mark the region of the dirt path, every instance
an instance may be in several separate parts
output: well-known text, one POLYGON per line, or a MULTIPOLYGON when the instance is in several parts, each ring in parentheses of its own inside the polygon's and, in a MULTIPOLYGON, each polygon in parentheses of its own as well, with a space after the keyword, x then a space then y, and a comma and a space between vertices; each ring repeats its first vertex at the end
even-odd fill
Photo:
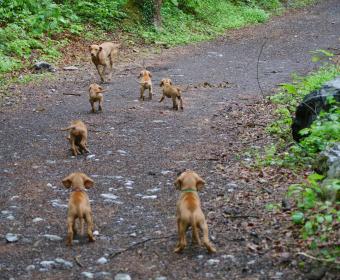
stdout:
MULTIPOLYGON (((268 95, 280 82, 287 82, 291 72, 305 73, 313 69, 308 51, 318 49, 339 48, 340 20, 340 6, 338 0, 330 0, 312 8, 278 18, 266 24, 235 31, 224 37, 214 41, 166 51, 161 55, 149 58, 146 62, 154 76, 156 94, 151 102, 138 102, 138 86, 135 80, 139 70, 130 65, 106 87, 104 113, 91 115, 87 95, 87 86, 98 78, 92 65, 86 65, 82 70, 68 73, 58 72, 56 81, 19 89, 23 98, 19 106, 1 108, 0 205, 0 279, 86 279, 82 272, 92 272, 95 279, 113 279, 118 272, 126 272, 134 279, 154 279, 160 275, 171 279, 306 279, 296 268, 293 258, 285 260, 272 258, 279 236, 274 235, 283 225, 274 217, 269 219, 263 215, 266 202, 257 197, 259 187, 246 180, 230 177, 225 169, 232 169, 237 159, 237 143, 242 143, 238 128, 244 127, 245 116, 234 117, 235 121, 226 129, 222 128, 229 112, 242 113, 241 109, 259 104, 260 97, 256 79, 256 63, 261 45, 267 40, 259 65, 261 84, 268 95), (172 253, 176 240, 175 205, 178 194, 172 185, 177 173, 184 169, 194 169, 205 178, 207 185, 201 195, 204 211, 208 217, 211 236, 219 252, 209 256, 203 248, 190 247, 180 255, 172 253), (89 244, 83 239, 71 249, 66 248, 64 240, 51 241, 42 235, 51 234, 65 238, 66 207, 69 192, 62 187, 61 180, 68 172, 80 170, 92 176, 97 185, 89 191, 98 235, 95 244, 89 244), (74 119, 83 119, 89 126, 89 145, 94 156, 71 158, 64 133, 58 130, 74 119), (160 96, 157 82, 168 75, 180 86, 193 85, 184 94, 184 111, 172 112, 170 99, 163 103, 157 103, 160 96), (57 264, 44 269, 40 262, 51 261, 61 258, 72 263, 73 267, 68 269, 67 264, 57 264), (8 232, 19 234, 18 242, 9 244, 4 240, 8 232), (155 238, 113 257, 111 254, 150 238, 155 238), (196 86, 205 82, 218 86, 221 82, 225 87, 208 87, 196 86), (109 260, 106 264, 97 264, 96 260, 104 256, 109 260), (113 194, 113 199, 105 199, 101 194, 113 194), (78 96, 62 95, 70 92, 82 94, 78 96), (82 266, 76 265, 76 255, 82 266), (227 218, 236 213, 239 217, 227 218), (39 216, 43 221, 34 222, 39 216)), ((281 198, 269 181, 267 188, 272 190, 271 199, 281 198)), ((249 121, 262 123, 260 114, 250 114, 249 121)), ((261 139, 255 144, 261 145, 261 139)))

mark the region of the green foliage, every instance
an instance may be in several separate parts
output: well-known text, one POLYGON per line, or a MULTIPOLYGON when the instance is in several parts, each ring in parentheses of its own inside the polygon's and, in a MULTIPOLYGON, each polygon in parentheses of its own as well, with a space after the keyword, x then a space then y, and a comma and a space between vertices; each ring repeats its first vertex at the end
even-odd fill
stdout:
POLYGON ((123 6, 126 2, 126 0, 96 0, 92 1, 86 0, 79 0, 75 1, 69 0, 64 2, 64 6, 70 10, 79 17, 80 21, 84 23, 90 23, 94 26, 103 30, 108 31, 112 31, 116 29, 120 20, 124 19, 127 15, 123 9, 123 6))
MULTIPOLYGON (((340 212, 337 208, 337 205, 340 201, 336 201, 336 194, 340 191, 340 180, 334 178, 329 184, 330 188, 326 189, 325 186, 319 185, 324 176, 322 176, 313 172, 308 178, 306 183, 290 185, 288 195, 296 200, 297 204, 297 210, 292 213, 292 219, 293 223, 300 226, 301 228, 302 237, 308 240, 311 249, 316 249, 319 244, 336 240, 336 229, 340 220, 340 212), (335 195, 329 196, 330 193, 335 195)), ((336 253, 335 248, 330 247, 332 253, 332 250, 336 253)), ((328 254, 331 259, 333 256, 328 254)))
POLYGON ((241 6, 234 5, 226 1, 208 0, 206 1, 188 1, 184 6, 183 1, 166 1, 162 8, 163 25, 161 30, 156 30, 152 27, 141 27, 137 30, 148 43, 160 42, 170 45, 184 44, 190 42, 195 42, 211 38, 219 34, 223 33, 225 29, 238 28, 250 24, 265 22, 270 15, 265 11, 257 7, 241 6), (176 4, 178 8, 174 5, 176 4))

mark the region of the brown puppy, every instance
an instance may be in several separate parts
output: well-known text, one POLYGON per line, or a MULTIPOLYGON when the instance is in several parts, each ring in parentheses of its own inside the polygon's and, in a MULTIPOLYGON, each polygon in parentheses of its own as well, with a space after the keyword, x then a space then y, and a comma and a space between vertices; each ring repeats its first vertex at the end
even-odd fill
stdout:
POLYGON ((91 105, 93 114, 95 112, 94 103, 97 102, 99 103, 98 107, 98 111, 102 111, 103 99, 103 94, 102 94, 105 90, 100 86, 98 84, 94 83, 89 86, 89 101, 91 105))
POLYGON ((78 217, 80 224, 81 234, 83 234, 83 223, 85 218, 87 225, 87 232, 88 238, 90 242, 94 242, 95 240, 93 236, 93 222, 91 209, 88 195, 87 194, 85 188, 88 189, 94 185, 94 181, 83 173, 72 173, 66 177, 61 181, 66 188, 70 188, 72 185, 72 190, 69 201, 68 205, 67 224, 67 245, 71 246, 73 241, 73 237, 76 232, 76 226, 75 222, 78 217))
POLYGON ((181 92, 179 88, 174 86, 173 85, 171 80, 169 79, 162 79, 160 85, 160 87, 163 87, 163 94, 159 102, 161 102, 163 101, 165 97, 172 98, 173 104, 173 109, 178 110, 177 98, 180 102, 180 107, 183 111, 183 102, 181 96, 181 92))
POLYGON ((149 71, 145 70, 142 70, 138 78, 140 78, 140 83, 141 87, 140 92, 140 99, 143 100, 144 100, 144 92, 147 88, 149 91, 149 98, 151 101, 152 97, 152 83, 151 79, 152 75, 149 71))
POLYGON ((195 241, 201 246, 201 242, 199 234, 199 229, 203 230, 203 244, 207 249, 210 254, 217 251, 210 242, 208 236, 208 228, 206 220, 204 215, 201 209, 200 200, 197 191, 200 191, 204 187, 205 182, 198 174, 193 171, 185 171, 176 179, 175 184, 176 189, 180 190, 181 194, 177 203, 177 210, 176 215, 178 228, 179 240, 176 247, 174 251, 176 253, 180 252, 185 248, 187 244, 186 239, 186 232, 189 226, 193 227, 192 228, 192 239, 194 243, 195 241))
POLYGON ((87 147, 87 142, 88 134, 86 125, 81 121, 79 120, 75 120, 77 121, 72 121, 70 126, 66 128, 61 129, 62 131, 69 130, 70 132, 69 137, 67 137, 71 145, 71 149, 74 156, 75 156, 82 153, 83 151, 90 152, 87 147))
POLYGON ((100 76, 102 82, 105 82, 105 76, 108 70, 109 77, 110 81, 112 77, 112 70, 113 64, 115 60, 118 56, 118 49, 120 45, 121 44, 116 44, 109 42, 105 42, 100 45, 98 45, 94 44, 89 46, 89 48, 91 55, 92 62, 94 63, 100 76))

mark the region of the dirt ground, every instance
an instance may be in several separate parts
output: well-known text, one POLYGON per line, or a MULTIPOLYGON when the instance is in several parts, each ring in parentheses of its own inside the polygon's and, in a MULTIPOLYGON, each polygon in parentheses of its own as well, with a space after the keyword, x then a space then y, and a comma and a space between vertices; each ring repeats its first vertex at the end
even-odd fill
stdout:
POLYGON ((287 171, 268 168, 253 170, 248 168, 249 160, 243 151, 261 147, 270 141, 264 130, 266 124, 271 118, 270 112, 271 106, 264 102, 257 83, 257 61, 261 46, 265 43, 259 65, 259 79, 265 94, 272 94, 278 84, 289 81, 292 71, 303 75, 314 68, 309 51, 320 49, 339 50, 340 22, 340 4, 338 0, 329 0, 308 9, 288 13, 265 24, 233 31, 213 41, 163 51, 143 59, 152 74, 156 92, 152 101, 139 101, 137 78, 143 58, 139 52, 134 62, 119 64, 112 83, 103 85, 106 89, 103 113, 91 114, 87 90, 90 83, 100 81, 95 69, 90 63, 79 66, 79 70, 70 72, 58 70, 53 79, 29 85, 11 87, 12 95, 18 98, 18 103, 6 103, 1 106, 0 147, 0 279, 89 279, 113 279, 119 273, 125 273, 134 279, 337 279, 333 271, 321 271, 318 278, 312 278, 310 268, 299 268, 301 258, 295 255, 299 248, 295 238, 297 233, 290 226, 288 212, 268 212, 264 207, 269 203, 281 203, 288 183, 295 175, 287 171), (202 248, 189 245, 182 254, 172 253, 176 243, 175 204, 179 194, 173 185, 177 173, 185 169, 194 169, 208 182, 200 195, 209 226, 211 239, 219 251, 211 256, 202 248), (66 207, 69 191, 62 187, 61 180, 72 171, 83 171, 95 180, 95 186, 89 191, 96 229, 99 234, 95 243, 87 243, 86 238, 76 237, 79 241, 71 248, 65 247, 66 225, 66 207), (75 119, 81 119, 88 125, 91 156, 72 157, 65 133, 59 130, 75 119), (159 82, 164 77, 169 77, 183 89, 184 111, 172 111, 170 98, 159 104, 160 93, 159 82), (18 234, 18 242, 6 243, 6 233, 18 234), (61 240, 49 240, 45 234, 60 236, 61 240), (107 263, 98 265, 97 260, 105 256, 107 263), (56 262, 56 257, 72 263, 56 262), (55 261, 49 267, 42 261, 55 261))

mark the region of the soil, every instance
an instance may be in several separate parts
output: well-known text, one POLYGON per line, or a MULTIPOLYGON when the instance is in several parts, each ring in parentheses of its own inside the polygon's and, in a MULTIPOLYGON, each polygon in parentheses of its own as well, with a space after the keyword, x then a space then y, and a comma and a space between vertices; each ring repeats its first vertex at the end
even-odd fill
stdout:
POLYGON ((329 0, 304 10, 289 12, 264 24, 233 31, 213 41, 165 50, 159 54, 147 55, 130 51, 123 53, 112 82, 104 85, 104 112, 91 114, 87 91, 90 83, 99 82, 99 77, 91 63, 80 64, 77 71, 58 71, 49 79, 23 86, 18 84, 10 89, 13 102, 4 103, 1 108, 0 205, 0 279, 84 279, 83 271, 92 272, 95 279, 113 279, 118 272, 128 273, 132 279, 154 279, 160 275, 171 279, 337 279, 333 270, 322 270, 317 278, 313 278, 315 266, 300 267, 301 258, 295 254, 302 249, 296 239, 298 232, 291 227, 288 212, 266 210, 266 204, 281 203, 288 185, 297 176, 286 170, 268 167, 256 169, 249 167, 250 160, 245 153, 272 141, 263 129, 272 118, 271 105, 264 100, 257 83, 257 65, 259 69, 259 81, 265 95, 272 94, 280 83, 289 82, 291 73, 305 74, 314 68, 310 52, 317 49, 339 49, 340 19, 339 0, 329 0), (178 194, 173 185, 178 172, 192 168, 206 180, 206 186, 200 194, 203 209, 207 218, 212 241, 218 250, 216 254, 209 255, 205 249, 191 244, 191 237, 188 232, 188 246, 181 255, 173 253, 177 238, 175 207, 178 194), (89 192, 96 229, 99 233, 95 243, 88 243, 85 237, 76 237, 78 241, 71 249, 65 246, 67 201, 70 191, 62 187, 61 180, 73 171, 82 171, 94 179, 95 185, 89 192), (82 155, 72 158, 65 132, 59 130, 75 119, 82 119, 89 127, 89 148, 94 156, 82 155), (183 89, 184 111, 173 111, 170 98, 159 104, 160 94, 159 81, 164 77, 169 77, 183 89), (143 62, 153 74, 154 96, 152 101, 140 102, 137 78, 143 62), (40 262, 53 260, 60 258, 72 262, 73 268, 54 267, 43 270, 40 262), (4 236, 8 233, 18 234, 18 242, 7 243, 4 236), (46 238, 45 234, 59 235, 64 240, 52 241, 46 238), (115 194, 116 199, 105 199, 101 194, 115 194), (107 264, 97 264, 97 260, 105 255, 107 264), (44 219, 38 222, 32 222, 37 217, 44 219), (30 265, 36 266, 31 270, 25 269, 30 265), (263 51, 257 64, 262 45, 263 51))

